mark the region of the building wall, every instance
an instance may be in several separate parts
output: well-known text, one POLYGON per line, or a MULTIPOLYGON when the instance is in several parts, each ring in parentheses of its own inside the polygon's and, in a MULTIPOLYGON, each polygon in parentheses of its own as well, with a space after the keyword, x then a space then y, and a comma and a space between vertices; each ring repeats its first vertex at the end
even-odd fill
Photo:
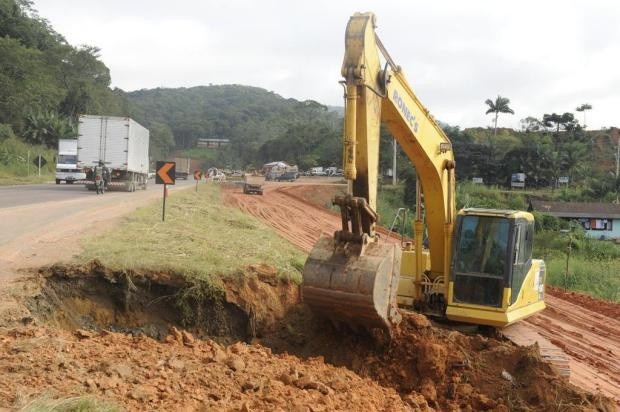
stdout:
POLYGON ((620 219, 612 219, 612 231, 606 230, 586 230, 587 235, 593 238, 600 238, 602 235, 606 239, 620 239, 620 219))

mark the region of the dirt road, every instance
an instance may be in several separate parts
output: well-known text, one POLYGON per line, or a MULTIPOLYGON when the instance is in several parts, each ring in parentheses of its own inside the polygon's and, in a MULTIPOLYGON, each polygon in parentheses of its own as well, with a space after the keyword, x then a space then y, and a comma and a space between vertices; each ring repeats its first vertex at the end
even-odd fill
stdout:
MULTIPOLYGON (((597 310, 597 307, 608 307, 591 299, 589 304, 586 299, 551 291, 555 296, 548 294, 546 300, 548 308, 542 313, 527 320, 524 325, 532 334, 539 334, 561 348, 570 356, 571 376, 570 381, 575 385, 593 392, 600 392, 614 399, 620 407, 620 320, 612 314, 613 309, 597 310)), ((309 251, 322 233, 331 234, 339 228, 340 221, 337 215, 319 206, 327 204, 334 192, 343 188, 337 186, 265 184, 265 194, 261 196, 253 196, 243 195, 239 190, 229 190, 225 192, 225 201, 261 218, 268 224, 279 231, 281 235, 305 251, 309 251)))

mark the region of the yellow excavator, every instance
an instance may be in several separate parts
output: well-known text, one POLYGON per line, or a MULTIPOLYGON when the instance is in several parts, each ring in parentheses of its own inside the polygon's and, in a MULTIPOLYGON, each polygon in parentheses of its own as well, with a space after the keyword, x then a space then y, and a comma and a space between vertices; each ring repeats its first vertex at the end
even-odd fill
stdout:
POLYGON ((400 307, 459 322, 502 328, 544 309, 545 264, 542 260, 532 259, 534 217, 524 211, 466 208, 456 213, 455 192, 455 163, 450 140, 415 95, 400 67, 396 65, 375 33, 375 16, 371 13, 355 13, 348 22, 345 38, 345 53, 342 69, 345 91, 345 108, 343 150, 344 175, 348 182, 347 194, 333 199, 340 208, 342 229, 320 239, 311 251, 303 271, 302 295, 305 302, 334 321, 371 330, 377 328, 391 333, 401 318, 400 307), (377 192, 380 124, 386 126, 415 167, 418 182, 413 242, 403 246, 380 239, 377 232, 377 192), (428 233, 428 248, 424 247, 423 238, 426 229, 428 233), (379 52, 386 62, 383 66, 379 52))

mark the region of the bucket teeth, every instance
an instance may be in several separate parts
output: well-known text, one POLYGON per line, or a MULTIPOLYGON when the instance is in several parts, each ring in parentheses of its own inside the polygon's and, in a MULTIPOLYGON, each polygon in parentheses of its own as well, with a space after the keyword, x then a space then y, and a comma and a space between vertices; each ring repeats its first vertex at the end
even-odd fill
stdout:
POLYGON ((361 254, 349 253, 344 248, 335 248, 334 239, 330 237, 322 237, 312 250, 306 262, 303 273, 302 298, 313 310, 321 313, 336 322, 343 322, 354 328, 361 327, 370 330, 378 328, 390 333, 394 325, 400 321, 396 300, 401 253, 400 249, 397 245, 373 242, 369 243, 361 254))

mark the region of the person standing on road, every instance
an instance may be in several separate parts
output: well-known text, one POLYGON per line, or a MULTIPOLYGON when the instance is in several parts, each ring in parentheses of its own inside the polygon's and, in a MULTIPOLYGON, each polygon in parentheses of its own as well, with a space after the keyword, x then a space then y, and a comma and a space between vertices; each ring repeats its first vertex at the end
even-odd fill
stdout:
POLYGON ((97 194, 102 193, 103 195, 106 184, 104 176, 104 163, 100 160, 97 165, 95 167, 93 172, 94 178, 95 188, 97 192, 97 194))

